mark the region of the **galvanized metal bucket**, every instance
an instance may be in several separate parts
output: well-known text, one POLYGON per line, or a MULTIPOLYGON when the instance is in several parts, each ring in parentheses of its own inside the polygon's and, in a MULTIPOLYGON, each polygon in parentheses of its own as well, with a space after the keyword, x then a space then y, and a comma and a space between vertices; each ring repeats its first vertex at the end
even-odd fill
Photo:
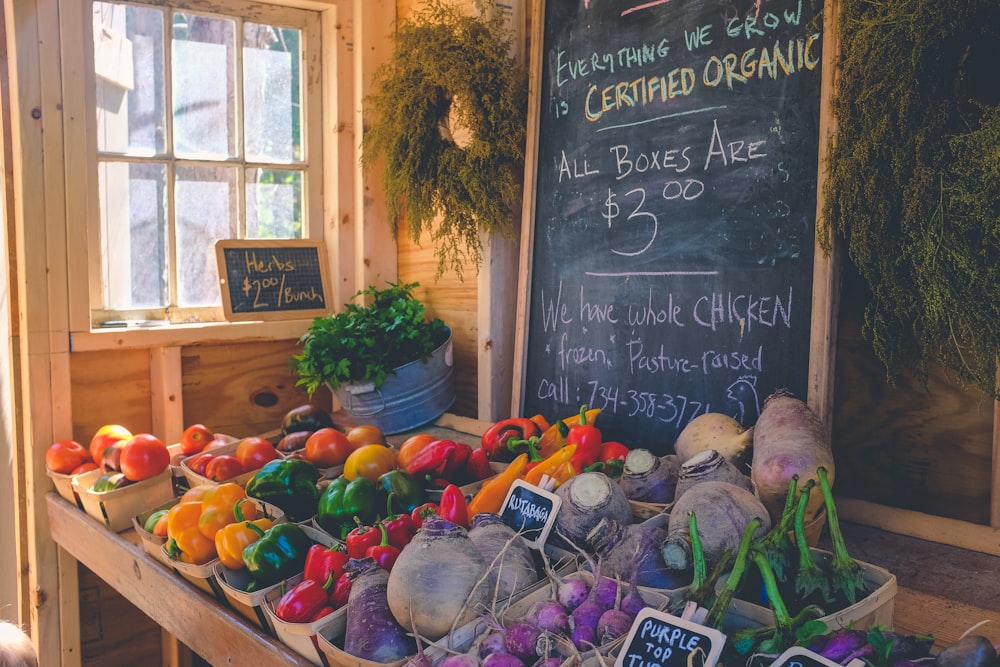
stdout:
POLYGON ((426 361, 418 360, 396 368, 380 388, 375 388, 373 383, 344 383, 334 392, 343 409, 359 423, 375 425, 386 434, 395 434, 411 430, 432 421, 448 410, 455 401, 452 336, 450 329, 446 341, 434 351, 426 361))

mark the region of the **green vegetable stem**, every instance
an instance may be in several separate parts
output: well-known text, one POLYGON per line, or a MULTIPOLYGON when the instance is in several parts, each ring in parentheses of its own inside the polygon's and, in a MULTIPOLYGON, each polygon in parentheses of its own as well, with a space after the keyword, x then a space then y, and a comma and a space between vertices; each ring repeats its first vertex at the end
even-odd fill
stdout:
POLYGON ((839 521, 825 467, 819 467, 817 473, 824 499, 830 535, 833 549, 832 572, 831 581, 833 590, 842 592, 852 604, 856 602, 858 591, 864 591, 864 583, 862 569, 848 554, 839 525, 839 521))
POLYGON ((795 515, 798 475, 793 475, 789 482, 784 508, 779 521, 775 522, 768 533, 756 543, 755 547, 764 554, 776 576, 780 581, 785 579, 785 567, 789 565, 789 553, 793 546, 787 536, 793 529, 795 515))
POLYGON ((754 518, 749 522, 744 531, 732 569, 721 592, 717 595, 704 621, 704 625, 721 630, 723 618, 737 590, 742 583, 745 575, 753 535, 763 522, 758 518, 754 518))
POLYGON ((815 484, 815 480, 810 479, 803 486, 797 504, 795 515, 795 527, 794 534, 799 557, 799 565, 795 583, 795 591, 803 600, 815 592, 819 592, 825 600, 832 601, 829 581, 827 575, 814 559, 805 538, 804 527, 804 516, 810 493, 815 484))

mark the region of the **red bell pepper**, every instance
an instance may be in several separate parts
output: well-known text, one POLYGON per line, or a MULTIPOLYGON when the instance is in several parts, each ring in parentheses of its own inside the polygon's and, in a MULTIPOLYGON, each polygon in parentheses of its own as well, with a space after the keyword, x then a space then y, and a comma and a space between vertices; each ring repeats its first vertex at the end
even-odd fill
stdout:
POLYGON ((314 622, 323 618, 329 614, 333 613, 335 609, 332 605, 326 604, 316 611, 313 616, 310 620, 310 622, 314 622))
POLYGON ((610 477, 615 478, 620 477, 623 471, 625 459, 630 451, 628 447, 621 443, 616 441, 607 441, 602 443, 598 461, 601 465, 601 470, 610 477))
POLYGON ((482 447, 474 449, 470 454, 466 464, 466 480, 470 483, 481 481, 496 474, 490 465, 490 462, 485 449, 482 447))
POLYGON ((304 579, 311 579, 323 583, 332 576, 336 580, 343 571, 349 558, 344 547, 338 544, 329 547, 319 544, 313 544, 307 552, 303 573, 304 579))
POLYGON ((457 485, 451 484, 444 489, 440 500, 440 517, 466 528, 469 528, 469 520, 468 503, 464 495, 461 490, 457 485))
POLYGON ((310 622, 318 610, 327 604, 329 595, 328 590, 334 583, 334 578, 331 574, 327 581, 323 583, 310 579, 305 579, 291 588, 282 595, 274 610, 276 616, 283 621, 291 623, 301 623, 310 622))
POLYGON ((427 445, 416 453, 404 469, 413 477, 419 480, 427 478, 451 480, 457 471, 464 470, 465 464, 472 449, 469 445, 451 440, 437 440, 427 445))
POLYGON ((384 528, 388 534, 389 543, 400 550, 408 544, 416 533, 417 528, 414 524, 410 514, 406 513, 397 514, 392 511, 393 494, 390 493, 387 499, 387 504, 386 515, 382 522, 384 528))
POLYGON ((511 418, 494 423, 482 435, 481 444, 488 458, 493 461, 510 462, 525 450, 508 448, 508 442, 512 439, 524 440, 540 434, 537 423, 527 418, 511 418))
POLYGON ((381 538, 380 531, 373 527, 364 525, 358 517, 354 517, 357 526, 349 532, 345 539, 346 544, 347 554, 350 558, 363 558, 368 547, 376 545, 380 542, 381 538))
POLYGON ((437 503, 427 502, 413 509, 410 515, 411 516, 411 520, 415 528, 418 529, 422 526, 424 520, 433 515, 439 515, 440 510, 437 503))
POLYGON ((352 585, 352 580, 349 573, 345 572, 338 578, 333 587, 333 590, 329 597, 330 601, 335 608, 340 608, 346 605, 348 602, 352 585))
POLYGON ((400 554, 400 549, 389 543, 389 536, 385 526, 382 522, 376 523, 380 530, 381 538, 380 544, 368 547, 364 556, 374 559, 378 565, 387 571, 391 571, 392 567, 396 561, 400 554))
POLYGON ((576 469, 579 474, 599 460, 601 452, 602 436, 600 430, 586 420, 587 405, 581 407, 579 423, 571 427, 566 437, 566 445, 577 444, 577 450, 570 462, 576 469))

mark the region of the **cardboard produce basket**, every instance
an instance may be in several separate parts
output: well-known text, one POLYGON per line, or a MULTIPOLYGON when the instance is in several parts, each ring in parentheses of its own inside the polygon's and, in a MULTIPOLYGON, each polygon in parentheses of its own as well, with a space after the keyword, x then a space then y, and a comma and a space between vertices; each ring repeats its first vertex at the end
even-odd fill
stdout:
MULTIPOLYGON (((197 473, 188 466, 188 462, 200 454, 196 454, 183 458, 180 462, 179 467, 189 487, 210 484, 216 484, 221 483, 197 473)), ((207 452, 216 455, 234 455, 240 441, 239 439, 235 439, 229 444, 209 450, 207 452)), ((243 486, 259 471, 259 468, 254 470, 246 471, 231 479, 223 480, 225 482, 233 482, 243 486)), ((279 458, 285 458, 284 454, 276 451, 279 458)))
POLYGON ((171 568, 172 563, 163 548, 168 538, 155 535, 145 530, 144 526, 147 519, 155 512, 163 509, 168 510, 179 502, 180 498, 174 498, 168 502, 144 511, 133 517, 132 521, 134 530, 139 537, 144 550, 156 559, 171 568))
POLYGON ((47 474, 53 482, 55 488, 57 492, 61 497, 77 507, 79 509, 83 509, 82 503, 78 494, 73 487, 73 478, 86 473, 81 473, 76 475, 57 473, 47 469, 47 474))
MULTIPOLYGON (((315 665, 328 666, 332 664, 319 645, 319 634, 326 631, 343 635, 346 625, 346 606, 337 609, 332 613, 316 621, 307 623, 292 623, 284 621, 276 616, 274 609, 282 594, 280 589, 268 591, 263 604, 263 611, 267 618, 267 622, 277 639, 294 651, 315 665)), ((301 582, 302 576, 288 580, 289 587, 301 582)))
POLYGON ((137 514, 168 502, 175 497, 171 471, 167 469, 152 478, 130 484, 114 490, 98 493, 91 490, 95 482, 105 473, 101 470, 95 470, 75 476, 72 481, 73 488, 79 497, 83 508, 86 513, 102 523, 112 532, 120 532, 131 528, 133 519, 137 514))

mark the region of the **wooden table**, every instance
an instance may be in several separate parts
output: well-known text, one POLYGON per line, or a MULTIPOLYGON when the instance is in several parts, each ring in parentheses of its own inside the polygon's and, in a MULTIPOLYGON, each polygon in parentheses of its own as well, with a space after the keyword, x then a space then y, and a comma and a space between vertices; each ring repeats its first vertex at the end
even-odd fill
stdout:
POLYGON ((54 492, 45 497, 53 540, 155 622, 212 665, 286 665, 308 667, 312 664, 206 593, 194 587, 147 553, 133 530, 114 533, 54 492))

